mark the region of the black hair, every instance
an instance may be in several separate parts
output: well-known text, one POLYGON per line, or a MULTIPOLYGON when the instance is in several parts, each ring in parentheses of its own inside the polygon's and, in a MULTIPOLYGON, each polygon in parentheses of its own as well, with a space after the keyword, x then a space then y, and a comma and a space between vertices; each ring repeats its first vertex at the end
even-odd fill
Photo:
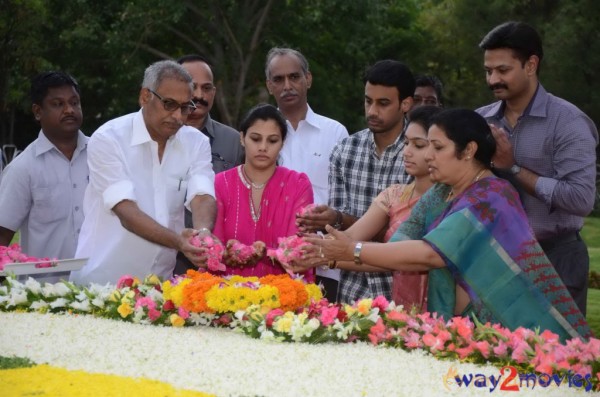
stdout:
POLYGON ((392 60, 381 60, 370 67, 364 74, 363 82, 366 84, 367 82, 374 85, 381 85, 389 87, 397 87, 399 94, 399 98, 401 101, 406 98, 413 96, 415 89, 415 80, 413 75, 409 68, 404 64, 398 61, 392 60))
POLYGON ((539 60, 538 67, 536 73, 539 73, 539 67, 543 58, 543 49, 541 37, 533 27, 523 22, 509 21, 497 26, 488 33, 479 44, 479 47, 484 50, 491 50, 504 48, 512 50, 516 58, 520 60, 523 66, 532 55, 538 56, 539 60))
POLYGON ((458 158, 462 158, 462 154, 469 142, 475 142, 477 145, 477 150, 473 157, 488 169, 496 149, 496 144, 487 121, 480 115, 474 111, 469 109, 446 109, 436 114, 432 119, 432 124, 443 130, 448 138, 453 141, 456 147, 456 154, 458 158))
POLYGON ((58 71, 46 71, 48 72, 43 72, 34 77, 31 82, 30 97, 33 104, 42 105, 43 100, 47 96, 49 88, 55 88, 65 86, 73 86, 78 95, 80 95, 80 89, 76 80, 70 75, 66 73, 58 71))
POLYGON ((432 124, 433 117, 437 114, 444 110, 438 106, 426 105, 414 108, 408 113, 408 117, 409 123, 415 123, 419 125, 427 131, 428 131, 432 124))
POLYGON ((436 93, 437 97, 438 103, 442 104, 443 102, 442 98, 443 94, 443 86, 440 80, 436 76, 430 75, 419 75, 415 80, 415 88, 420 87, 433 87, 436 93))
POLYGON ((275 106, 269 104, 261 103, 250 109, 240 125, 240 130, 243 136, 245 137, 250 127, 258 120, 262 120, 264 121, 271 120, 275 121, 281 132, 283 142, 285 140, 287 132, 287 124, 285 118, 275 106))
POLYGON ((212 66, 208 59, 204 56, 199 54, 188 54, 190 55, 185 55, 177 59, 176 62, 180 64, 195 62, 202 62, 206 63, 212 70, 212 66))

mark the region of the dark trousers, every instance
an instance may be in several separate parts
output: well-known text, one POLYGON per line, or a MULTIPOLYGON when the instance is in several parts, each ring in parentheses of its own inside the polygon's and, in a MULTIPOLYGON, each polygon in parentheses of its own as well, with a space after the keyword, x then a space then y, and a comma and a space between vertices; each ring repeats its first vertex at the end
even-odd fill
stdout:
POLYGON ((578 232, 572 232, 553 238, 539 241, 542 248, 570 293, 575 302, 584 316, 586 315, 587 295, 589 275, 589 256, 586 244, 582 239, 578 232))
MULTIPOLYGON (((190 260, 182 253, 178 252, 177 254, 175 267, 173 273, 175 275, 185 275, 188 269, 196 270, 199 268, 194 266, 190 260)), ((192 217, 192 213, 185 208, 185 227, 189 228, 193 227, 192 217)))
POLYGON ((322 284, 324 291, 324 297, 331 303, 337 302, 338 284, 339 284, 337 280, 317 275, 315 281, 316 285, 322 284))

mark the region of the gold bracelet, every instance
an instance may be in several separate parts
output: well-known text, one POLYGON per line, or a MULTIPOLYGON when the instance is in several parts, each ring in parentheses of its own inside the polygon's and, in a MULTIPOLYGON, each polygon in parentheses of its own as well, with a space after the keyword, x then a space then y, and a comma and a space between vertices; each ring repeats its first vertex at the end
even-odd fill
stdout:
POLYGON ((337 269, 337 261, 335 260, 333 260, 328 262, 328 268, 331 269, 337 269))

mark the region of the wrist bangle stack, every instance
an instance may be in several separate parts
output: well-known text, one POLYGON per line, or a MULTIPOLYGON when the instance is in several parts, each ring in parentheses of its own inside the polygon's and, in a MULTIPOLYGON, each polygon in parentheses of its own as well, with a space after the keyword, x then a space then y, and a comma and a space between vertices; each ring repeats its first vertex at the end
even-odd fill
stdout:
POLYGON ((337 261, 335 260, 333 260, 328 262, 328 268, 331 269, 336 269, 337 267, 337 261))

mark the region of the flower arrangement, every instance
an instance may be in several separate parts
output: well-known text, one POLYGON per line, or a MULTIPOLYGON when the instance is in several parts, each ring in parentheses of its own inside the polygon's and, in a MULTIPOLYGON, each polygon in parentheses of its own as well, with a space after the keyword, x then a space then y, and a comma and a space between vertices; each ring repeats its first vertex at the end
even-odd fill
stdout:
POLYGON ((0 271, 3 271, 6 265, 17 263, 38 262, 35 267, 40 268, 48 267, 52 267, 52 259, 46 258, 38 258, 29 256, 22 252, 20 245, 16 243, 8 246, 0 246, 0 271))
POLYGON ((542 332, 521 328, 511 331, 497 324, 482 324, 467 318, 457 317, 447 320, 430 313, 409 312, 382 297, 361 300, 352 305, 332 304, 323 299, 318 286, 293 279, 285 275, 244 278, 237 276, 225 278, 190 270, 185 277, 178 277, 161 283, 155 275, 142 280, 124 276, 115 287, 91 285, 87 289, 65 282, 41 285, 31 278, 23 284, 9 276, 0 289, 0 311, 21 311, 90 313, 98 316, 145 324, 159 324, 177 327, 185 325, 209 325, 233 328, 254 338, 278 341, 316 343, 365 341, 374 345, 424 351, 435 357, 477 363, 490 363, 500 366, 513 365, 523 370, 549 374, 581 374, 598 389, 600 378, 600 340, 592 338, 588 341, 573 339, 561 344, 557 335, 547 331, 542 332))

